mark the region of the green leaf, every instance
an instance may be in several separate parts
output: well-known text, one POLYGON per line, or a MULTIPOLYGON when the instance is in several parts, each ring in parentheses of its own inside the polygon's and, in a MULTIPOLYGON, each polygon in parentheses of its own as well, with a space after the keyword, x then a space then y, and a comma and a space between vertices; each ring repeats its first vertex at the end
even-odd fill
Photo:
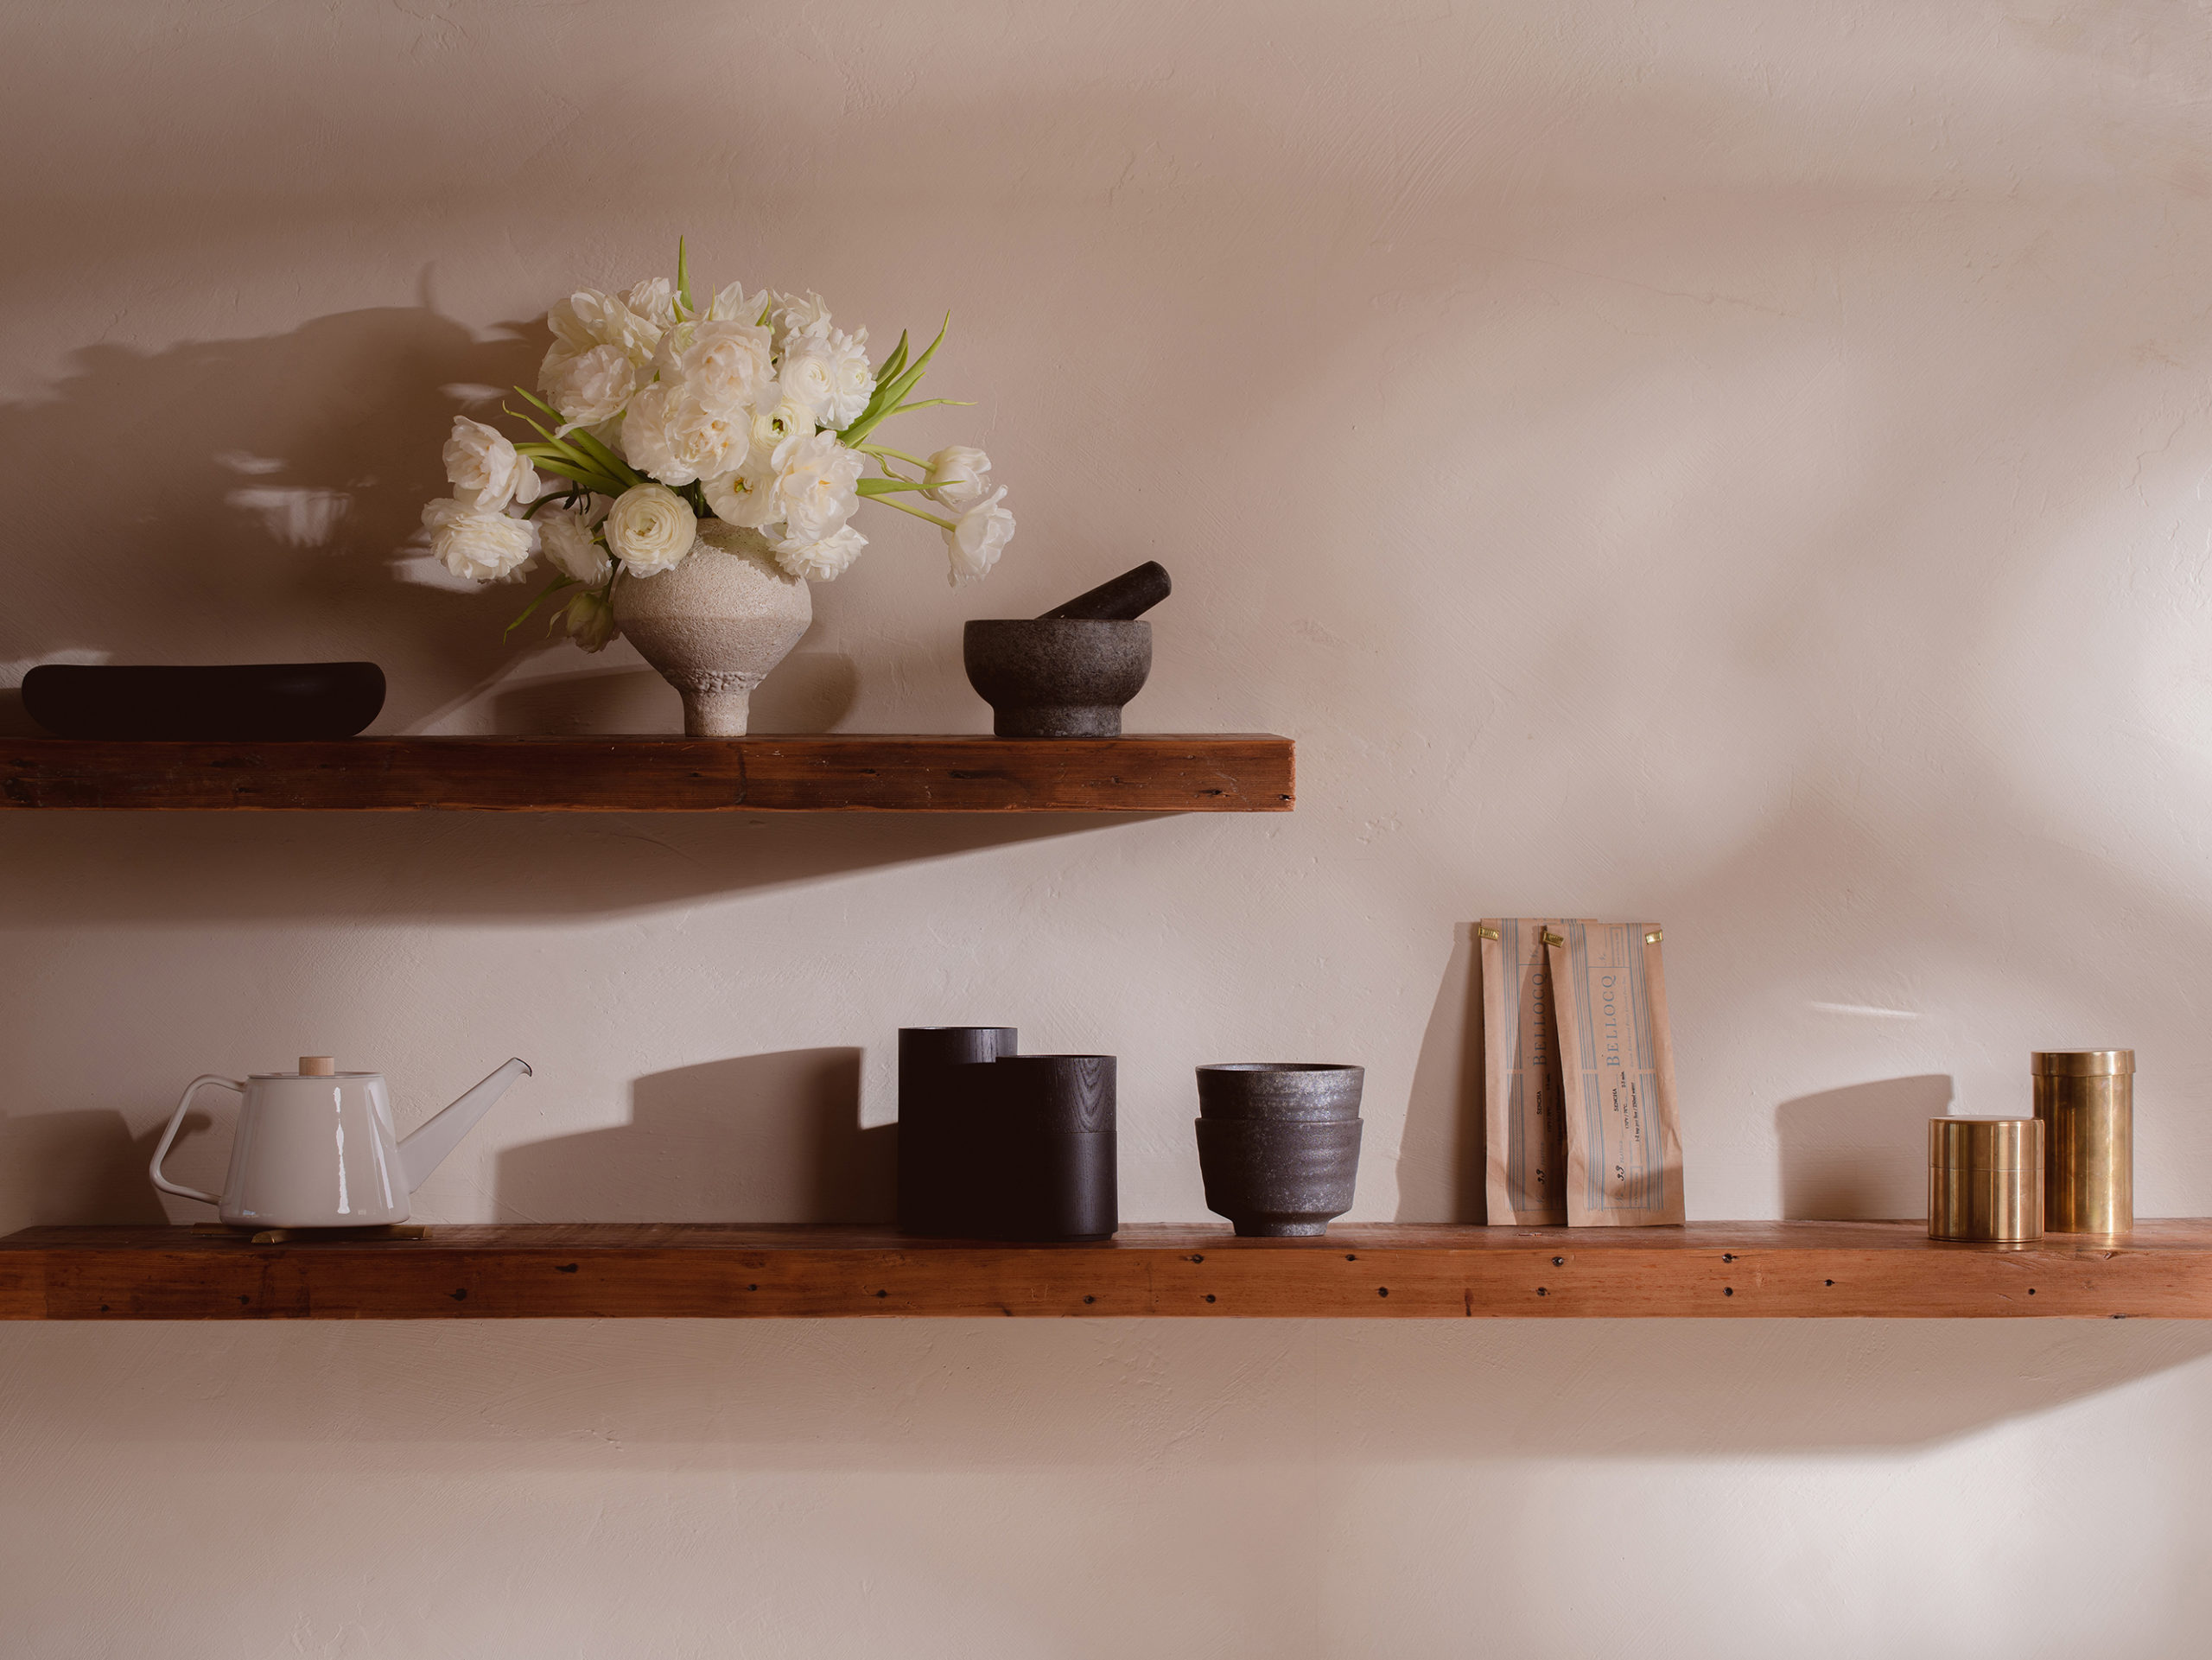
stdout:
POLYGON ((924 491, 930 487, 925 481, 907 480, 893 478, 865 478, 858 482, 856 488, 858 495, 869 498, 881 497, 902 492, 924 491))
POLYGON ((503 633, 503 640, 508 637, 549 598, 563 588, 577 585, 572 578, 563 576, 556 578, 533 599, 526 607, 510 623, 503 633))
POLYGON ((585 429, 578 428, 573 430, 568 442, 612 478, 626 481, 626 487, 632 487, 644 481, 644 478, 601 441, 585 429))
POLYGON ((696 310, 691 299, 688 280, 688 261, 685 239, 679 236, 679 253, 677 277, 677 296, 686 312, 692 312, 696 310))
POLYGON ((610 478, 588 463, 562 455, 551 446, 531 445, 526 452, 518 445, 518 453, 555 449, 555 453, 542 455, 530 454, 529 457, 539 470, 569 479, 597 493, 618 497, 626 487, 618 480, 610 478))
POLYGON ((888 381, 880 377, 869 405, 856 421, 839 433, 842 441, 851 446, 891 413, 922 377, 949 328, 949 311, 944 326, 922 356, 888 381))
POLYGON ((975 401, 948 398, 934 398, 903 404, 886 412, 885 417, 929 407, 942 405, 965 407, 975 407, 975 401))
POLYGON ((888 378, 894 378, 906 366, 909 348, 909 338, 906 331, 903 331, 895 348, 879 369, 875 378, 878 384, 888 378))

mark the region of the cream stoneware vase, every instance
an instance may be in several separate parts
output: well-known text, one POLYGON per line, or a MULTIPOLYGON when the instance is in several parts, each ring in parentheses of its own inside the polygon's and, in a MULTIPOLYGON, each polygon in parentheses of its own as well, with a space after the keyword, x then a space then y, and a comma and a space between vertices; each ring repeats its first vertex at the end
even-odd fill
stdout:
POLYGON ((683 703, 686 736, 739 737, 747 734, 750 694, 795 646, 812 621, 808 582, 785 576, 777 568, 766 541, 756 532, 718 520, 701 520, 694 551, 673 569, 645 578, 625 574, 615 584, 611 602, 619 628, 652 666, 678 690, 683 703))

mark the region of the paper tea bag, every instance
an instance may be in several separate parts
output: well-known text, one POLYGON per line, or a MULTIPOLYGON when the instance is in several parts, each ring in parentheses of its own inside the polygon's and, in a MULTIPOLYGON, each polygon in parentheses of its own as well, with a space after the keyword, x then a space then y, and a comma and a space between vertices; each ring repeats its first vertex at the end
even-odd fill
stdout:
POLYGON ((1564 1089, 1544 936, 1565 924, 1548 919, 1484 919, 1478 925, 1484 1012, 1486 1219, 1492 1224, 1560 1224, 1567 1220, 1565 1196, 1567 1152, 1561 1110, 1564 1089))
POLYGON ((1685 1216, 1674 1067, 1657 925, 1568 921, 1546 937, 1566 1083, 1566 1215, 1570 1226, 1621 1226, 1682 1223, 1685 1216))

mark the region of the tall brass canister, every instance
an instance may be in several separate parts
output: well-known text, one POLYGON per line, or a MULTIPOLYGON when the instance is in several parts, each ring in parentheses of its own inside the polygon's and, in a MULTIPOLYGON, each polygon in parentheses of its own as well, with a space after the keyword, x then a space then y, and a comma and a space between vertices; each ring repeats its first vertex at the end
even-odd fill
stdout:
POLYGON ((2033 1053, 2034 1113, 2045 1127, 2045 1221, 2052 1232, 2119 1235, 2133 1229, 2132 1090, 2134 1060, 2132 1049, 2033 1053))
POLYGON ((2040 1239, 2044 1231, 2042 1167, 2044 1126, 2035 1118, 1945 1117, 1929 1120, 1929 1236, 1936 1240, 2023 1245, 2040 1239))

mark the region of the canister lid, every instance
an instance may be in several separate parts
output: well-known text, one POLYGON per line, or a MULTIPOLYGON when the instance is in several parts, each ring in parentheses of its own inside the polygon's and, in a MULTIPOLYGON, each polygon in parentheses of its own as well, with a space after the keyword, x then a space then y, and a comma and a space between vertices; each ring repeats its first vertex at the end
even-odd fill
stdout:
POLYGON ((2031 1052, 2031 1074, 2044 1076, 2088 1077, 2133 1074, 2135 1068, 2133 1049, 2093 1049, 2088 1050, 2031 1052))
POLYGON ((2036 1118, 1942 1116, 1929 1120, 1929 1164, 1934 1170, 2003 1171, 2039 1170, 2043 1147, 2043 1124, 2036 1118))

